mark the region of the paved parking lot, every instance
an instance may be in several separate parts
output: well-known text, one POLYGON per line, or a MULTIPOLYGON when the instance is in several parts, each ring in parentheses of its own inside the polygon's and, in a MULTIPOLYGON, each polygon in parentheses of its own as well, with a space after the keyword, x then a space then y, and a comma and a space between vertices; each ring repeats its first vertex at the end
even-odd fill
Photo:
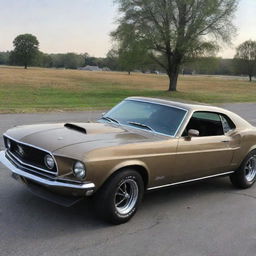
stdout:
MULTIPOLYGON (((26 256, 83 255, 98 256, 102 255, 121 256, 145 255, 178 256, 256 256, 256 186, 248 190, 239 191, 234 189, 231 185, 228 178, 220 178, 167 189, 150 193, 146 195, 141 207, 136 215, 129 223, 118 226, 112 226, 104 223, 95 217, 89 201, 84 201, 71 208, 64 208, 38 198, 29 193, 22 185, 11 179, 8 170, 0 164, 0 256, 26 256)), ((0 115, 0 133, 11 127, 22 124, 74 121, 85 121, 95 119, 101 112, 91 112, 59 113, 31 114, 0 115)), ((226 104, 225 107, 238 113, 256 126, 256 104, 226 104)), ((4 148, 0 140, 0 147, 4 148)))

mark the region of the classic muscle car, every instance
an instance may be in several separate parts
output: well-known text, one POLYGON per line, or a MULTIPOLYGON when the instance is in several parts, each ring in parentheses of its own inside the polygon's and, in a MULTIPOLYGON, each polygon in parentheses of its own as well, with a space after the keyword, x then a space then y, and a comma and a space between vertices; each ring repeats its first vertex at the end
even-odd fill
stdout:
POLYGON ((238 188, 249 188, 256 180, 256 128, 234 113, 220 108, 210 106, 186 104, 157 99, 138 97, 130 97, 120 103, 94 123, 75 123, 45 124, 21 126, 8 130, 4 135, 5 150, 0 153, 1 162, 12 171, 13 177, 23 183, 33 192, 37 195, 62 205, 70 206, 82 198, 92 196, 98 213, 107 220, 117 224, 126 222, 134 215, 140 204, 145 191, 152 190, 213 177, 229 175, 232 183, 238 188))

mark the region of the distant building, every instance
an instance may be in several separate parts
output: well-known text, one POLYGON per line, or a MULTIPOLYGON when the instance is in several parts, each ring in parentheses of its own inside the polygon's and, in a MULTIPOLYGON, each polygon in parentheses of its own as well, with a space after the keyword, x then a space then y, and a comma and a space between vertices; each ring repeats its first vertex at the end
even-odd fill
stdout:
POLYGON ((92 66, 86 65, 88 66, 82 67, 77 68, 80 70, 91 71, 102 71, 102 69, 97 66, 92 66))

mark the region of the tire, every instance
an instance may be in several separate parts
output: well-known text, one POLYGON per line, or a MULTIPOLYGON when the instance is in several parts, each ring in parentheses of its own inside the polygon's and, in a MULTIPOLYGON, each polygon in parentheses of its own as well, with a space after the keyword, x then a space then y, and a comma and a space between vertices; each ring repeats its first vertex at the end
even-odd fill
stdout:
POLYGON ((256 179, 256 150, 250 152, 244 160, 241 165, 238 171, 230 175, 230 179, 233 185, 237 188, 245 189, 250 187, 255 183, 256 179))
POLYGON ((124 169, 116 174, 110 178, 96 194, 94 200, 95 205, 95 209, 98 215, 105 220, 114 224, 121 224, 129 221, 136 212, 138 207, 142 200, 144 192, 144 183, 141 175, 137 172, 131 169, 124 169))

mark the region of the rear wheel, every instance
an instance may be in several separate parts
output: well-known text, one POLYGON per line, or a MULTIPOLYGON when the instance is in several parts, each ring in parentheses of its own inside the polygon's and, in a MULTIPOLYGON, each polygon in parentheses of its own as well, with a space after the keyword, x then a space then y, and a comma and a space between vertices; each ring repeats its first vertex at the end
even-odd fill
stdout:
POLYGON ((245 189, 250 187, 255 183, 256 179, 256 150, 255 150, 250 153, 247 156, 242 163, 238 171, 237 171, 233 174, 231 174, 230 178, 233 185, 238 188, 242 188, 245 189))
POLYGON ((132 169, 127 169, 119 172, 109 179, 97 193, 95 197, 95 204, 97 213, 106 220, 115 224, 119 224, 127 222, 135 214, 142 199, 144 192, 144 185, 143 180, 140 174, 132 169))

